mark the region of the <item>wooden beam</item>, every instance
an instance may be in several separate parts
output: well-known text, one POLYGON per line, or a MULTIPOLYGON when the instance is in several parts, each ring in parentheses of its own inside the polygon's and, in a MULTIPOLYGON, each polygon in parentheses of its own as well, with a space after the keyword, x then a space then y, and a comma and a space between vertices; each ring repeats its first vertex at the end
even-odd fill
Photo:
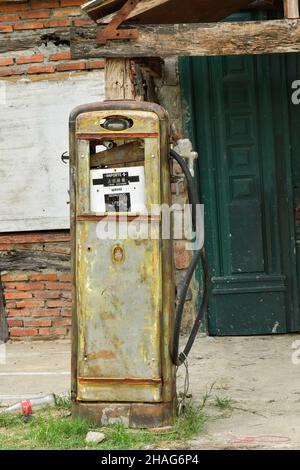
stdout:
POLYGON ((97 46, 96 37, 97 25, 78 28, 74 28, 70 31, 66 28, 61 29, 29 30, 3 34, 0 35, 0 53, 29 49, 52 42, 56 44, 65 43, 71 43, 71 50, 72 58, 85 58, 113 57, 117 58, 136 57, 200 56, 244 55, 274 53, 300 52, 300 20, 286 20, 244 22, 240 23, 217 23, 178 25, 150 25, 138 26, 140 33, 139 39, 135 41, 110 41, 104 46, 97 46))
POLYGON ((0 34, 0 54, 2 53, 20 51, 35 48, 33 47, 47 46, 47 44, 64 45, 70 45, 70 29, 66 27, 67 28, 59 28, 55 29, 51 28, 28 30, 24 30, 19 32, 15 31, 11 33, 0 34))
POLYGON ((284 14, 285 18, 291 19, 295 19, 299 18, 299 1, 297 0, 284 0, 284 14))
POLYGON ((90 26, 83 28, 71 28, 71 55, 73 59, 83 59, 99 57, 141 57, 202 56, 247 55, 258 54, 300 52, 300 20, 275 20, 268 21, 239 22, 235 23, 229 22, 201 24, 159 25, 145 25, 137 27, 140 32, 139 39, 132 41, 108 41, 106 45, 99 46, 96 42, 96 31, 103 26, 90 26))
POLYGON ((8 327, 6 317, 5 305, 4 303, 3 288, 1 278, 0 279, 0 342, 5 342, 8 338, 8 327))
POLYGON ((126 100, 135 99, 134 85, 132 75, 131 64, 129 59, 107 59, 105 65, 105 96, 107 100, 126 100))

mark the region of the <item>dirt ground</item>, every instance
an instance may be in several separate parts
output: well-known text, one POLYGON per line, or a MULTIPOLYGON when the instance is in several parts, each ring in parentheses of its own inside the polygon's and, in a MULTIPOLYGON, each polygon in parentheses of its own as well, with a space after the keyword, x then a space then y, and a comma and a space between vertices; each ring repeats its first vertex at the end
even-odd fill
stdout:
MULTIPOLYGON (((300 449, 300 364, 296 365, 292 355, 295 351, 292 347, 300 339, 299 335, 278 336, 222 338, 201 337, 197 340, 197 344, 191 353, 189 364, 190 388, 194 398, 198 401, 203 400, 203 395, 213 387, 205 409, 210 417, 206 426, 205 433, 191 442, 191 448, 196 449, 202 448, 215 449, 300 449), (226 409, 221 412, 216 408, 216 398, 231 400, 231 409, 226 409)), ((183 369, 180 373, 180 383, 182 383, 183 369)))
MULTIPOLYGON (((205 400, 204 412, 209 416, 203 433, 188 444, 191 449, 300 449, 300 363, 292 359, 294 341, 300 341, 300 335, 222 338, 199 337, 189 359, 189 368, 190 390, 194 400, 200 404, 205 400)), ((70 345, 68 341, 26 343, 22 342, 8 343, 6 347, 6 364, 0 364, 0 404, 4 406, 24 398, 43 395, 49 393, 68 394, 70 379, 69 371, 70 365, 70 345)), ((178 373, 178 389, 182 388, 185 369, 181 368, 178 373)))

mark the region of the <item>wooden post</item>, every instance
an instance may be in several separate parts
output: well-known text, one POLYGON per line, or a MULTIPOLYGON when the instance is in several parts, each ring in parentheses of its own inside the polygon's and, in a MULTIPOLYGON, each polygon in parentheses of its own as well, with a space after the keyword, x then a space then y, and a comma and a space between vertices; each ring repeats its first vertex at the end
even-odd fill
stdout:
POLYGON ((285 18, 290 19, 298 19, 299 17, 299 1, 297 0, 284 0, 284 12, 285 18))
POLYGON ((131 66, 130 59, 111 59, 106 59, 105 72, 105 96, 107 100, 122 100, 126 99, 131 100, 135 99, 135 93, 133 81, 133 76, 131 66))

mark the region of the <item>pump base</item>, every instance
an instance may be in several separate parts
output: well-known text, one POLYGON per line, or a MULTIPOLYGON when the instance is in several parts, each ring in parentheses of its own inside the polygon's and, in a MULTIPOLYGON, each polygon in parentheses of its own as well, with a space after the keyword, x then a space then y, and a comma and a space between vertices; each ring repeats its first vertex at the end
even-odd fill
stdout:
POLYGON ((170 426, 173 424, 175 413, 175 406, 173 402, 152 404, 138 403, 95 403, 79 402, 77 401, 72 403, 72 416, 86 419, 91 422, 97 425, 103 426, 120 422, 129 428, 156 428, 170 426))

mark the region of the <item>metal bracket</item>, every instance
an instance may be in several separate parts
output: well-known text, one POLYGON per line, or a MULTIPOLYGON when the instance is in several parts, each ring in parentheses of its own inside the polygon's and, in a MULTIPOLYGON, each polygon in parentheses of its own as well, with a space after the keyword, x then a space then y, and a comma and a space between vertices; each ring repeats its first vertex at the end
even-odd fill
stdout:
POLYGON ((139 31, 136 29, 124 29, 118 30, 119 26, 126 20, 129 14, 136 6, 139 0, 128 0, 118 12, 114 17, 110 23, 104 28, 98 31, 96 39, 98 44, 105 44, 109 40, 137 39, 139 35, 139 31))
POLYGON ((192 142, 188 139, 179 139, 176 143, 174 150, 189 161, 189 168, 192 175, 193 177, 194 175, 194 162, 198 157, 198 153, 194 151, 193 152, 193 147, 192 142))

